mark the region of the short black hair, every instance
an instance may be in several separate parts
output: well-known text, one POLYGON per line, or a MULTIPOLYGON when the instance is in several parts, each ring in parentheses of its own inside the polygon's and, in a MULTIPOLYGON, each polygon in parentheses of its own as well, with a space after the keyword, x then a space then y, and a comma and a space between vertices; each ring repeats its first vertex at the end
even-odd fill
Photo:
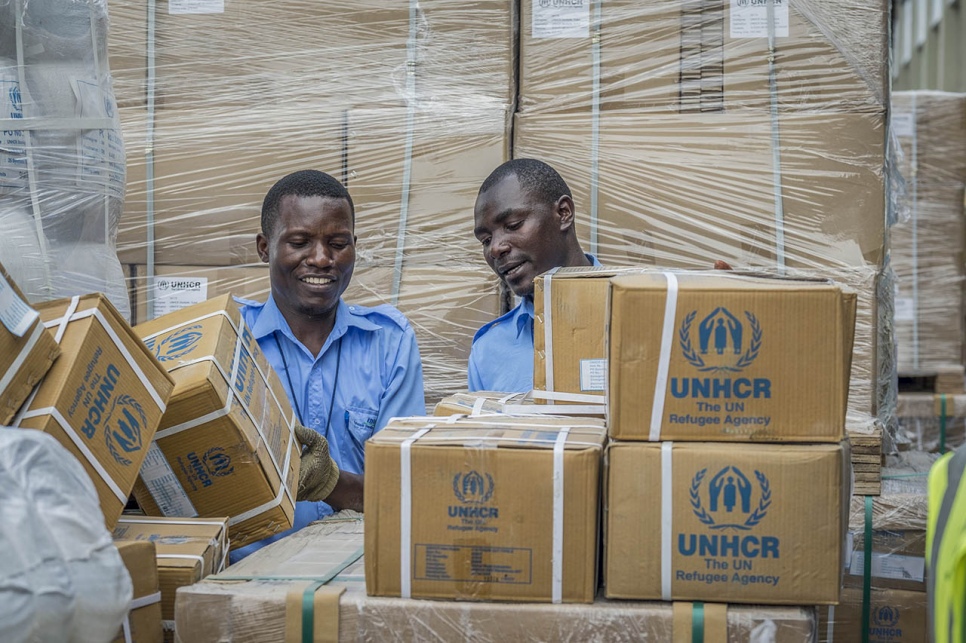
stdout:
POLYGON ((352 216, 353 224, 355 216, 353 202, 346 188, 337 179, 326 173, 316 170, 300 170, 283 177, 270 189, 263 201, 261 212, 261 226, 262 234, 271 239, 278 217, 278 211, 281 200, 286 196, 307 197, 317 196, 338 199, 344 199, 348 202, 352 216))
POLYGON ((531 194, 549 203, 556 203, 559 198, 565 195, 573 199, 569 186, 556 170, 546 163, 535 159, 527 158, 519 158, 505 162, 494 170, 486 179, 481 186, 478 194, 482 194, 504 179, 510 176, 516 176, 522 188, 531 194))

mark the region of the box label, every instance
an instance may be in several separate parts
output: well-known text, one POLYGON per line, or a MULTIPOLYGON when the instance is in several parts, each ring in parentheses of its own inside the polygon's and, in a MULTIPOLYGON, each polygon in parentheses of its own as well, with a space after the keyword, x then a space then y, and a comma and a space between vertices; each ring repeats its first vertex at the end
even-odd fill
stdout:
POLYGON ((215 14, 224 13, 224 0, 169 0, 169 15, 202 14, 215 14))
POLYGON ((915 135, 916 124, 914 116, 912 112, 893 112, 891 115, 891 123, 894 134, 898 137, 911 137, 915 135))
POLYGON ((895 300, 895 321, 912 322, 915 317, 915 307, 913 298, 909 297, 897 297, 895 300))
POLYGON ((158 505, 163 515, 167 517, 197 517, 197 513, 158 445, 152 442, 148 450, 147 456, 142 466, 140 474, 152 497, 158 505))
POLYGON ((31 307, 18 296, 4 276, 0 273, 0 321, 10 332, 18 337, 22 337, 39 317, 39 313, 31 307))
MULTIPOLYGON (((872 551, 872 577, 919 582, 924 581, 924 558, 920 557, 886 553, 872 551)), ((850 560, 850 574, 856 576, 864 576, 864 551, 853 551, 850 560)))
POLYGON ((789 37, 789 21, 788 0, 731 0, 730 25, 730 38, 767 38, 769 34, 769 4, 773 7, 774 37, 789 37))
POLYGON ((152 281, 150 295, 154 302, 154 312, 156 316, 162 316, 192 305, 206 301, 208 297, 208 277, 159 277, 155 276, 152 281))
POLYGON ((512 584, 530 584, 532 580, 532 550, 527 548, 487 547, 488 546, 435 544, 416 544, 414 576, 415 580, 449 581, 512 584))
MULTIPOLYGON (((28 188, 26 143, 25 130, 7 129, 0 129, 0 189, 0 194, 9 191, 24 190, 28 188)), ((0 78, 0 119, 24 119, 22 98, 18 79, 9 78, 0 78)), ((8 68, 16 71, 16 66, 8 68)))
POLYGON ((606 359, 582 359, 580 362, 580 383, 581 391, 586 392, 606 392, 607 374, 608 363, 606 359))
POLYGON ((667 424, 713 429, 708 433, 741 434, 753 434, 770 427, 772 419, 770 414, 758 412, 746 411, 746 402, 772 398, 772 381, 768 378, 742 376, 742 372, 756 361, 761 351, 765 332, 755 314, 746 310, 732 312, 721 305, 710 311, 694 310, 685 315, 677 334, 677 349, 694 369, 696 377, 671 377, 669 381, 669 394, 683 402, 690 401, 690 408, 688 413, 669 413, 667 424))
POLYGON ((590 0, 532 0, 532 39, 584 38, 589 37, 590 31, 590 0))

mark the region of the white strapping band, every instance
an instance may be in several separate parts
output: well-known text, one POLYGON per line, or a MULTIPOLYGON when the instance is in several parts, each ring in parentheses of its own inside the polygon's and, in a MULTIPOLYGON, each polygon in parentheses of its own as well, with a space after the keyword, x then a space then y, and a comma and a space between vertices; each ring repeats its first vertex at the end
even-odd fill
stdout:
POLYGON ((0 379, 0 393, 2 393, 9 385, 25 361, 27 357, 39 341, 43 333, 47 332, 42 324, 37 324, 16 358, 0 379))
POLYGON ((530 392, 533 399, 593 404, 606 404, 606 394, 573 393, 565 392, 556 392, 548 391, 534 390, 530 392))
POLYGON ((130 611, 153 604, 159 603, 161 599, 161 591, 141 597, 133 599, 129 606, 129 613, 125 615, 124 621, 122 623, 122 627, 125 643, 133 643, 130 626, 130 611))
POLYGON ((471 416, 478 416, 482 413, 483 407, 487 400, 486 398, 480 397, 475 400, 472 409, 471 416))
POLYGON ((672 480, 672 456, 673 442, 664 442, 661 446, 661 580, 662 600, 671 601, 671 585, 672 577, 671 573, 672 559, 672 523, 673 519, 672 502, 673 497, 672 480))
POLYGON ((552 536, 552 603, 562 603, 563 567, 564 510, 564 461, 565 447, 570 428, 565 426, 559 432, 556 438, 553 449, 553 513, 552 536))
POLYGON ((201 563, 203 569, 205 561, 204 557, 199 555, 189 554, 157 554, 157 559, 177 559, 194 560, 197 562, 201 563))
POLYGON ((22 419, 44 416, 49 416, 53 418, 75 445, 90 465, 112 492, 122 503, 126 503, 129 495, 122 491, 83 440, 56 407, 47 407, 30 411, 23 415, 22 419))
POLYGON ((834 635, 835 613, 835 606, 833 605, 828 606, 827 621, 827 632, 826 637, 827 643, 834 643, 834 635))
POLYGON ((675 274, 670 272, 664 272, 667 283, 667 292, 658 367, 655 385, 649 436, 649 441, 660 441, 668 379, 669 364, 674 341, 675 323, 678 289, 678 282, 675 274))
POLYGON ((414 442, 430 431, 432 427, 427 427, 418 430, 402 442, 400 449, 400 565, 401 598, 411 598, 411 587, 412 565, 411 559, 412 495, 411 447, 414 442))
POLYGON ((206 521, 197 519, 189 520, 156 519, 148 518, 139 518, 126 516, 119 519, 117 523, 142 524, 183 525, 225 525, 224 521, 206 521))
POLYGON ((544 312, 545 367, 546 391, 554 391, 553 336, 552 311, 552 297, 551 290, 552 276, 559 269, 555 267, 548 271, 544 277, 544 296, 543 300, 544 312))

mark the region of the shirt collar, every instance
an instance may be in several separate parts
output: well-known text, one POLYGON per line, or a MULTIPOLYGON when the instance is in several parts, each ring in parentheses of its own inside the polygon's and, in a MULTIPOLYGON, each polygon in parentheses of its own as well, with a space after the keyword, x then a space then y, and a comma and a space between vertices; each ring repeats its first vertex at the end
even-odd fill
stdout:
POLYGON ((532 295, 521 299, 514 312, 514 321, 517 333, 518 339, 527 327, 528 321, 531 325, 534 317, 534 305, 532 295))
MULTIPOLYGON (((272 295, 269 295, 260 312, 251 330, 256 340, 261 339, 279 330, 292 341, 301 344, 294 335, 287 321, 277 306, 272 295)), ((355 327, 365 331, 376 331, 381 328, 363 315, 356 314, 356 306, 348 306, 340 297, 337 310, 335 324, 327 342, 330 343, 345 334, 349 327, 355 327)))

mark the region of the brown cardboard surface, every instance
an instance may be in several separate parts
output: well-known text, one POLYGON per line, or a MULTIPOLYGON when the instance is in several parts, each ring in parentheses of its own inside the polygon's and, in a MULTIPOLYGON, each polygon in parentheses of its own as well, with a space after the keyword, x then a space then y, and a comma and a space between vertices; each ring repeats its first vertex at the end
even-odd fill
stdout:
POLYGON ((157 573, 161 596, 161 610, 166 640, 172 640, 170 633, 174 628, 176 589, 198 582, 209 575, 221 572, 227 564, 229 544, 227 518, 207 518, 201 519, 179 518, 173 519, 136 516, 123 516, 112 531, 115 543, 131 541, 154 543, 157 555, 157 573))
POLYGON ((837 607, 819 607, 818 639, 820 643, 850 643, 863 640, 863 631, 868 630, 868 643, 920 643, 928 640, 927 593, 898 590, 872 590, 870 600, 870 623, 862 624, 863 593, 861 589, 847 588, 843 590, 842 602, 837 607))
POLYGON ((718 600, 725 596, 733 603, 806 604, 833 604, 839 601, 847 511, 849 457, 842 445, 779 445, 700 443, 644 443, 614 442, 608 447, 605 500, 604 588, 607 598, 662 599, 662 560, 667 560, 670 594, 664 600, 718 600))
POLYGON ((57 438, 85 467, 97 490, 107 527, 112 528, 125 506, 174 386, 172 380, 106 298, 98 293, 75 298, 46 302, 37 306, 43 321, 59 341, 61 355, 23 408, 19 426, 42 430, 57 438))
POLYGON ((591 602, 595 596, 600 460, 606 432, 602 421, 591 419, 497 416, 465 419, 415 418, 394 420, 366 443, 366 581, 369 594, 381 596, 400 596, 403 591, 402 551, 411 554, 408 579, 412 597, 472 600, 550 601, 553 596, 554 558, 561 567, 560 598, 565 602, 591 602), (554 479, 563 484, 559 504, 554 502, 554 479), (400 507, 410 506, 408 529, 402 519, 400 507), (403 477, 401 458, 411 465, 411 476, 403 477), (561 528, 565 537, 555 542, 554 533, 561 528))
MULTIPOLYGON (((344 590, 338 600, 339 621, 325 620, 326 632, 342 641, 383 640, 389 632, 399 640, 464 640, 468 638, 490 641, 567 640, 616 642, 690 640, 682 637, 690 631, 690 604, 596 600, 592 605, 567 604, 436 601, 366 596, 362 576, 363 560, 352 563, 363 543, 363 522, 357 518, 344 518, 345 512, 311 525, 290 536, 264 548, 229 568, 223 575, 178 590, 177 619, 182 641, 201 643, 276 643, 292 632, 286 629, 286 601, 293 591, 304 590, 313 579, 339 573, 324 589, 344 590), (288 577, 289 581, 259 580, 259 577, 288 577), (680 613, 686 619, 680 626, 674 617, 680 613)), ((775 643, 806 643, 812 640, 815 628, 813 610, 799 607, 769 607, 732 605, 727 607, 727 640, 732 643, 754 640, 754 632, 772 631, 775 643)), ((723 606, 704 605, 712 623, 723 606)))
POLYGON ((152 454, 134 491, 140 505, 148 515, 230 516, 232 547, 240 547, 292 527, 294 515, 294 497, 298 479, 299 449, 293 433, 295 418, 284 389, 243 322, 237 306, 228 294, 139 325, 135 329, 176 381, 171 401, 152 446, 152 454))
POLYGON ((668 295, 668 275, 657 273, 618 276, 611 278, 608 381, 609 432, 614 439, 645 440, 655 437, 652 430, 655 396, 662 387, 659 439, 696 441, 733 440, 807 442, 837 442, 843 440, 855 315, 855 298, 834 284, 741 276, 720 272, 674 274, 677 285, 676 302, 669 328, 665 308, 668 295), (668 366, 660 365, 665 350, 668 366), (659 373, 666 373, 666 383, 659 378, 659 373))
POLYGON ((782 250, 784 266, 799 268, 876 265, 882 262, 885 231, 885 113, 782 113, 774 124, 760 114, 739 112, 668 115, 601 113, 596 141, 591 114, 517 114, 514 135, 514 156, 542 159, 558 170, 572 188, 577 214, 577 231, 585 249, 596 254, 604 265, 648 264, 653 266, 709 269, 716 258, 734 265, 776 267, 782 250), (592 186, 597 183, 596 204, 592 202, 592 186))
POLYGON ((888 5, 881 0, 870 2, 856 0, 834 3, 812 0, 774 4, 776 14, 784 15, 772 44, 768 38, 766 5, 692 1, 618 0, 604 4, 574 3, 576 12, 583 9, 587 27, 564 39, 541 30, 540 19, 559 5, 522 3, 520 104, 522 111, 589 110, 596 67, 600 91, 599 103, 602 110, 701 111, 755 109, 766 115, 773 95, 779 110, 837 109, 851 111, 883 109, 888 100, 888 5), (761 23, 748 31, 741 30, 741 14, 751 11, 761 23))
MULTIPOLYGON (((131 577, 133 586, 133 597, 132 604, 142 601, 144 605, 132 609, 127 617, 131 641, 139 643, 160 643, 163 639, 160 591, 155 543, 151 541, 117 541, 116 546, 131 577)), ((125 643, 123 627, 111 643, 125 643)))
POLYGON ((30 307, 25 296, 0 263, 0 313, 3 317, 3 322, 0 326, 0 425, 8 425, 33 388, 50 368, 60 351, 54 338, 47 332, 36 311, 30 307))

